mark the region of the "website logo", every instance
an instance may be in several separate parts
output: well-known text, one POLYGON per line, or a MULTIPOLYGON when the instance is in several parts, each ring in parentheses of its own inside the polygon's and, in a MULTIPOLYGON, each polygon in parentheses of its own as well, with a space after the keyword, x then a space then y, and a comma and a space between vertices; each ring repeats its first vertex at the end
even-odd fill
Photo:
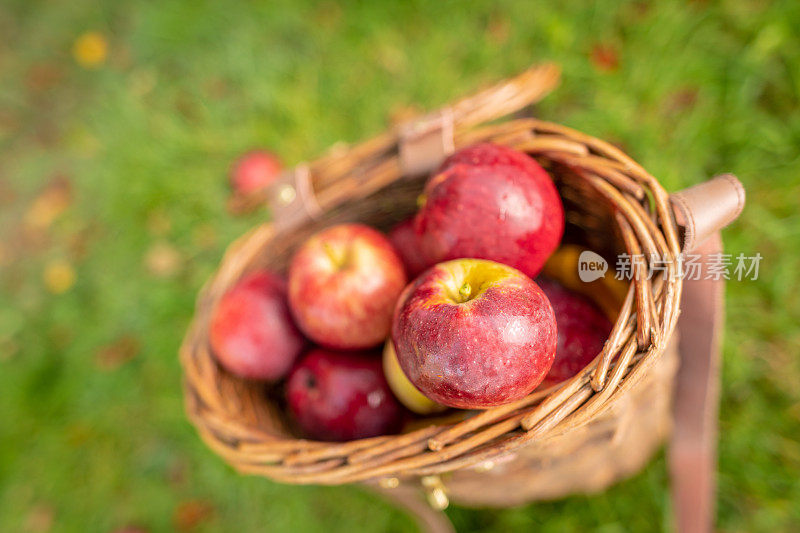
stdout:
POLYGON ((578 261, 578 272, 580 280, 586 283, 594 281, 603 277, 608 270, 608 263, 603 257, 596 253, 585 249, 580 255, 578 261))

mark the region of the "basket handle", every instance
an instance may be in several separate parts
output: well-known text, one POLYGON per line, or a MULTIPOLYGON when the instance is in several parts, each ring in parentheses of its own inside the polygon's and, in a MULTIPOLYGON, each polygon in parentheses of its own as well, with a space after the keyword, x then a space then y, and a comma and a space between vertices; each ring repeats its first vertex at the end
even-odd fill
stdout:
POLYGON ((671 196, 675 218, 683 230, 683 251, 697 256, 699 267, 698 275, 684 279, 681 306, 681 315, 678 322, 680 365, 677 376, 673 410, 675 424, 668 452, 676 530, 682 533, 704 533, 712 530, 714 517, 717 425, 719 397, 719 372, 721 337, 723 326, 724 278, 710 273, 719 272, 722 266, 722 242, 720 230, 738 217, 744 207, 745 193, 742 184, 732 174, 724 174, 671 196))
POLYGON ((431 173, 455 148, 455 132, 509 115, 539 101, 552 91, 559 84, 561 71, 556 63, 545 63, 532 67, 516 76, 434 112, 401 124, 397 128, 398 160, 402 174, 411 177, 431 173))
POLYGON ((556 88, 560 81, 561 71, 559 66, 554 63, 544 63, 532 67, 518 75, 495 85, 472 96, 462 99, 451 106, 456 125, 463 128, 477 125, 501 118, 539 101, 556 88))
MULTIPOLYGON (((559 84, 561 71, 555 63, 544 63, 533 67, 516 76, 434 112, 401 124, 393 131, 362 142, 348 151, 361 153, 362 158, 372 161, 388 152, 397 153, 400 172, 406 176, 419 176, 433 171, 454 148, 457 131, 506 116, 542 99, 559 84)), ((233 213, 244 213, 265 205, 270 207, 276 227, 285 230, 317 217, 324 207, 333 207, 337 202, 327 199, 323 207, 318 201, 312 177, 323 170, 335 167, 340 170, 333 181, 341 177, 342 167, 352 172, 351 162, 342 159, 335 145, 328 154, 309 164, 302 164, 283 173, 276 182, 266 189, 243 195, 235 195, 228 201, 228 210, 233 213)))

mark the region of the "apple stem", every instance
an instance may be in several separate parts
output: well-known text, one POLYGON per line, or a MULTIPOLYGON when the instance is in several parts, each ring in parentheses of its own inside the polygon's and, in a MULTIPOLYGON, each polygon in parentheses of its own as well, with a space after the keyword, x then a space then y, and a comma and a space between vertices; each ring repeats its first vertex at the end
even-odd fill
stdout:
POLYGON ((342 268, 344 261, 342 254, 338 253, 331 244, 327 242, 323 242, 323 247, 325 252, 329 258, 336 268, 342 268))
POLYGON ((464 302, 468 300, 471 294, 472 290, 472 286, 468 283, 464 283, 460 288, 459 290, 459 294, 463 300, 460 301, 464 302))

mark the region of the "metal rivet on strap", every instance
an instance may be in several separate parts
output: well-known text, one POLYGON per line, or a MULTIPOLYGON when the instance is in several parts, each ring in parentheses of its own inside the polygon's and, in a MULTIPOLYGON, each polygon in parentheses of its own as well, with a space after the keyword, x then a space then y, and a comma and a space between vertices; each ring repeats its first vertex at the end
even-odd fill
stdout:
POLYGON ((296 189, 291 185, 287 184, 282 186, 279 190, 277 194, 278 201, 284 205, 287 205, 294 201, 296 197, 296 189))
POLYGON ((310 170, 307 164, 301 164, 283 175, 280 182, 276 184, 272 194, 270 207, 274 218, 274 223, 280 230, 288 230, 309 221, 318 219, 322 214, 322 207, 318 204, 311 180, 310 170))
POLYGON ((495 462, 491 460, 487 460, 475 466, 474 469, 477 472, 487 472, 492 470, 495 466, 495 462))
POLYGON ((438 475, 430 475, 421 478, 421 482, 426 491, 429 505, 436 510, 443 510, 447 508, 449 504, 449 502, 444 485, 441 479, 438 475))
POLYGON ((378 482, 380 487, 386 489, 393 489, 398 487, 400 482, 397 477, 387 477, 385 478, 381 478, 378 482))

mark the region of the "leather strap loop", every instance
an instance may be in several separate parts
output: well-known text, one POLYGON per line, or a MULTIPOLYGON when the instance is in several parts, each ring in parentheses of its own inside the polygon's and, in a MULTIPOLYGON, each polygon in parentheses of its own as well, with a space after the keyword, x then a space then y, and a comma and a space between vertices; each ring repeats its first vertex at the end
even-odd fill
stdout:
POLYGON ((408 177, 415 177, 429 173, 436 169, 446 157, 454 151, 454 115, 451 108, 446 108, 438 112, 433 113, 400 126, 398 132, 399 141, 398 148, 399 161, 402 173, 408 177))
POLYGON ((272 187, 269 203, 274 223, 279 230, 285 231, 310 220, 315 220, 321 216, 322 210, 317 201, 314 191, 309 168, 307 164, 299 164, 293 169, 284 173, 272 187))
POLYGON ((729 224, 738 217, 744 207, 745 199, 745 191, 740 181, 731 174, 723 174, 712 179, 681 191, 671 196, 671 200, 677 223, 683 228, 683 251, 689 252, 702 243, 709 237, 729 224))

